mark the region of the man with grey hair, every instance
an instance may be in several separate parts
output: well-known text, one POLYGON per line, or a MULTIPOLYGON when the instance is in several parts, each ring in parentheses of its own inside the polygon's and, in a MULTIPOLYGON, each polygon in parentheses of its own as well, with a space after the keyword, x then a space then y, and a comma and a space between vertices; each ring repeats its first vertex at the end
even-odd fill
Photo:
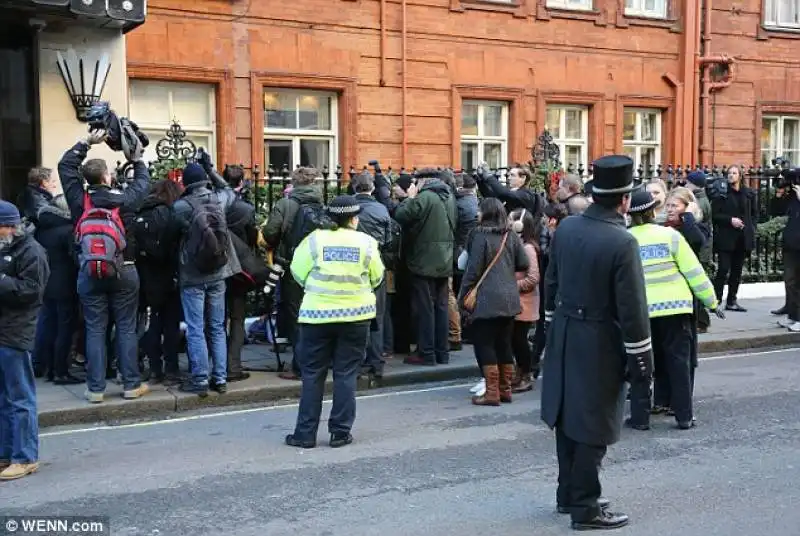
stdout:
MULTIPOLYGON (((315 186, 316 181, 321 178, 320 172, 314 167, 300 167, 293 171, 291 177, 292 188, 289 195, 278 200, 273 206, 269 217, 261 232, 264 240, 269 248, 274 252, 276 261, 281 262, 285 271, 280 284, 280 299, 278 305, 278 332, 281 337, 287 337, 293 348, 293 354, 297 355, 299 351, 297 347, 298 340, 297 319, 304 292, 302 287, 295 281, 288 269, 295 249, 299 243, 297 239, 302 227, 309 227, 303 219, 311 212, 319 212, 323 210, 323 202, 322 195, 315 186)), ((291 370, 279 375, 283 379, 300 380, 300 369, 295 358, 292 359, 291 370)))
POLYGON ((559 184, 559 188, 556 195, 557 201, 566 205, 569 215, 575 215, 583 213, 589 205, 588 201, 581 193, 583 186, 583 180, 577 175, 573 174, 569 174, 562 178, 559 184))
MULTIPOLYGON (((400 226, 391 219, 387 208, 373 197, 375 189, 374 178, 367 170, 352 178, 352 186, 355 193, 354 197, 360 208, 357 230, 370 236, 377 241, 380 248, 382 260, 387 269, 394 269, 391 254, 388 250, 393 238, 392 229, 400 226)), ((372 323, 366 352, 365 365, 367 372, 378 378, 382 378, 385 362, 383 358, 385 318, 389 313, 387 294, 387 283, 385 278, 375 290, 376 302, 376 317, 372 323)))

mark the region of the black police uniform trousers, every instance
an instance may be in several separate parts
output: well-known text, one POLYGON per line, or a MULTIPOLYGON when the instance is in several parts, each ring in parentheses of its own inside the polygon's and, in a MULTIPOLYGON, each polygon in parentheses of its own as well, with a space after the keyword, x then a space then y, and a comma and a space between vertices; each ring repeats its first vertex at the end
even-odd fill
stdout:
MULTIPOLYGON (((693 348, 695 341, 692 314, 680 314, 651 319, 651 332, 654 356, 654 399, 656 405, 671 408, 675 414, 676 420, 680 422, 690 422, 693 416, 693 406, 692 401, 694 370, 693 348)), ((632 400, 632 418, 634 413, 632 400)))
POLYGON ((599 470, 603 459, 607 451, 607 447, 586 444, 575 441, 565 434, 560 422, 556 427, 556 443, 559 468, 557 495, 558 506, 569 508, 572 520, 576 522, 586 522, 601 514, 597 501, 602 493, 602 488, 599 478, 599 470))
POLYGON ((302 378, 302 389, 294 437, 300 440, 316 440, 322 408, 325 385, 329 369, 333 368, 333 403, 328 422, 329 434, 345 434, 350 432, 356 416, 356 401, 355 397, 358 373, 365 356, 365 352, 370 330, 370 321, 320 324, 299 324, 300 343, 303 351, 296 355, 302 378))

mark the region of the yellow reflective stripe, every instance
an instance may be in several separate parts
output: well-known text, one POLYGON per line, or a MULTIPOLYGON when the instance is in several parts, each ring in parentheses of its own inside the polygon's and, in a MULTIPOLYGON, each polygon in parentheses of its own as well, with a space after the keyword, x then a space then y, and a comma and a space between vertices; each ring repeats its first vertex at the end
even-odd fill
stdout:
POLYGON ((655 264, 644 265, 643 268, 645 274, 663 271, 675 267, 674 262, 670 261, 668 262, 659 262, 655 264))
POLYGON ((673 256, 677 255, 679 251, 680 241, 681 235, 677 232, 672 233, 670 247, 671 253, 672 251, 673 256))
POLYGON ((652 285, 653 284, 657 284, 668 283, 682 280, 685 278, 678 272, 670 274, 657 276, 646 276, 645 279, 646 284, 652 285))

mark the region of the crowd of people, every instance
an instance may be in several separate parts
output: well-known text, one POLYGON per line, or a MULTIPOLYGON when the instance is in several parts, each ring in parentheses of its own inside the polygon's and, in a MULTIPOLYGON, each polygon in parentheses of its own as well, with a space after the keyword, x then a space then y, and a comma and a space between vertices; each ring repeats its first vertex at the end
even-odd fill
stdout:
POLYGON ((533 389, 547 358, 542 410, 544 420, 557 431, 560 466, 558 505, 581 528, 609 528, 627 521, 608 513, 586 463, 595 467, 618 434, 616 419, 594 418, 597 412, 617 415, 623 383, 630 383, 631 414, 625 424, 637 430, 649 430, 651 415, 670 414, 682 430, 695 426, 692 404, 698 333, 709 328, 709 312, 743 311, 736 298, 745 254, 753 248, 756 202, 735 167, 730 170, 726 191, 708 200, 703 172, 690 173, 684 186, 670 190, 659 180, 634 188, 630 158, 606 156, 595 163, 593 181, 567 175, 553 200, 532 189, 528 169, 511 168, 504 183, 483 164, 473 174, 427 168, 395 179, 365 171, 351 179, 348 192, 326 203, 317 187, 321 174, 313 168, 298 168, 263 226, 256 226, 256 210, 242 191, 244 171, 230 166, 220 176, 205 153, 184 168, 181 181, 151 180, 136 141, 125 150, 130 174, 114 178, 105 160, 86 158, 91 147, 107 140, 107 132, 95 130, 63 154, 56 179, 46 167, 32 170, 20 210, 7 201, 0 204, 0 385, 5 393, 0 414, 0 479, 21 478, 38 469, 38 437, 34 377, 60 384, 86 383, 86 401, 102 404, 115 360, 125 400, 146 396, 150 388, 143 379, 140 354, 147 356, 150 383, 177 383, 183 391, 205 397, 211 389, 224 395, 228 383, 248 378, 241 365, 247 297, 272 277, 277 283, 277 336, 286 337, 294 352, 291 367, 282 377, 303 382, 296 428, 285 440, 290 447, 315 448, 325 381, 333 369, 334 401, 328 425, 332 448, 353 442, 356 379, 361 373, 382 377, 386 360, 403 353, 407 364, 433 366, 449 363, 449 353, 470 342, 483 379, 471 389, 475 406, 497 406, 533 389), (185 322, 188 370, 182 371, 178 361, 181 319, 185 322), (85 381, 69 371, 75 353, 85 356, 85 381), (712 247, 719 253, 719 265, 712 284, 708 277, 712 247), (726 306, 720 307, 724 286, 728 287, 726 306))

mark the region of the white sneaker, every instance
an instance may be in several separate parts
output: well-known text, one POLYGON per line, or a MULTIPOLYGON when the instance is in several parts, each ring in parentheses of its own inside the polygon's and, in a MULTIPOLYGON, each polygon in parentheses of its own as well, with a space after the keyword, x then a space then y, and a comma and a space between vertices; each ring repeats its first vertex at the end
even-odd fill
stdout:
POLYGON ((792 325, 788 326, 789 331, 796 332, 800 332, 800 322, 794 322, 792 325))
POLYGON ((783 317, 777 321, 777 323, 780 327, 785 328, 790 328, 793 324, 797 323, 795 321, 790 319, 787 317, 783 317))
POLYGON ((486 389, 486 382, 483 377, 478 383, 470 389, 471 393, 477 396, 484 396, 486 389))

